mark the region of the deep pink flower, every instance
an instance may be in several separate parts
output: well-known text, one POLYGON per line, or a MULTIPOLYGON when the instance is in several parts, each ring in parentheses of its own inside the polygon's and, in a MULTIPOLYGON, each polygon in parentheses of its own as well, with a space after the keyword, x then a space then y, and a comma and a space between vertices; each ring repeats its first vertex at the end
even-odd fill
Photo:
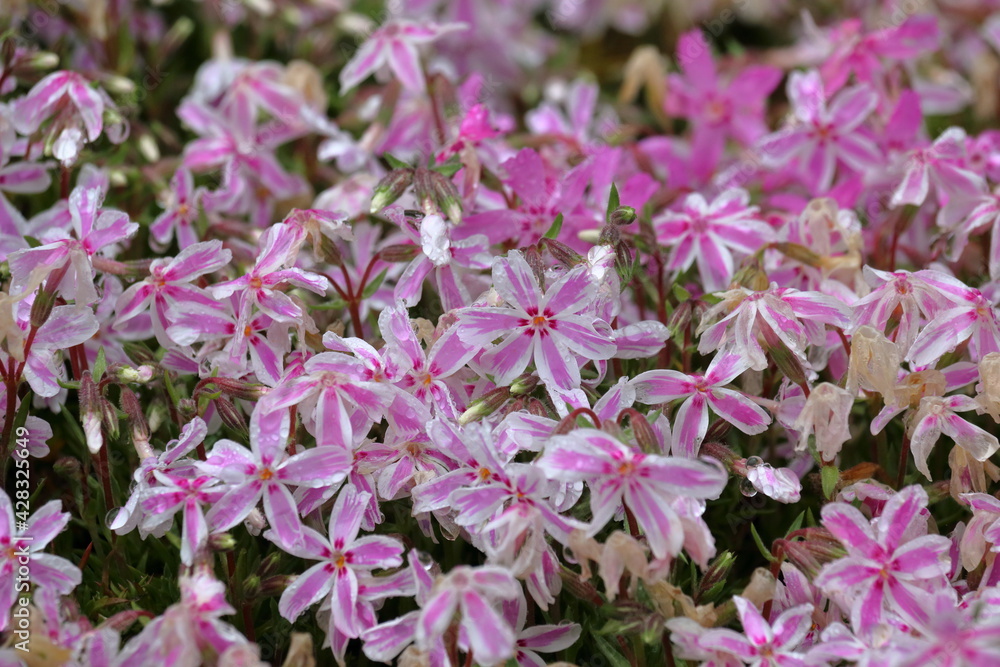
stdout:
MULTIPOLYGON (((241 326, 249 320, 251 305, 255 306, 275 320, 285 322, 297 320, 303 315, 301 308, 279 289, 284 285, 296 286, 323 296, 329 288, 329 281, 323 276, 291 266, 294 261, 294 244, 297 237, 285 223, 279 223, 270 227, 261 238, 259 253, 252 269, 242 277, 212 286, 209 291, 217 299, 239 292, 243 297, 239 320, 241 326)), ((238 327, 237 336, 241 333, 238 327)))
POLYGON ((196 556, 206 549, 209 534, 213 530, 205 518, 202 505, 211 505, 219 500, 225 493, 225 489, 218 485, 218 479, 204 475, 192 479, 168 474, 154 470, 153 473, 159 485, 145 494, 142 503, 143 512, 155 517, 157 522, 173 517, 178 511, 183 511, 183 524, 181 540, 181 561, 186 565, 192 565, 196 556))
POLYGON ((193 177, 189 169, 180 167, 172 178, 169 186, 162 195, 164 212, 159 215, 150 226, 150 232, 157 243, 165 247, 175 236, 179 247, 183 250, 197 242, 198 238, 194 225, 201 211, 201 200, 205 188, 195 187, 193 177))
POLYGON ((59 284, 60 295, 67 299, 74 299, 79 306, 97 302, 98 295, 94 286, 94 271, 91 259, 102 249, 130 238, 139 228, 138 224, 130 221, 127 215, 120 211, 102 208, 103 193, 97 188, 76 187, 71 193, 69 199, 69 212, 75 237, 68 237, 60 230, 55 230, 51 237, 45 235, 41 239, 45 245, 12 253, 8 258, 13 279, 11 291, 16 292, 30 284, 36 271, 43 271, 47 274, 69 264, 65 278, 59 284))
POLYGON ((13 118, 16 129, 24 135, 33 135, 47 119, 56 117, 47 133, 46 146, 52 141, 52 154, 66 166, 74 165, 84 144, 95 141, 104 130, 113 143, 121 143, 127 136, 128 127, 121 118, 113 101, 102 89, 92 87, 89 81, 77 72, 59 71, 47 76, 37 83, 25 97, 18 101, 13 118), (104 117, 107 112, 116 119, 106 127, 104 117))
POLYGON ((731 76, 721 77, 713 58, 711 47, 700 29, 682 34, 677 44, 678 61, 683 73, 669 75, 665 108, 670 115, 684 117, 692 126, 691 164, 699 179, 707 179, 720 162, 724 152, 726 139, 731 138, 748 147, 768 132, 764 117, 767 99, 781 81, 782 71, 769 66, 751 65, 740 68, 731 76))

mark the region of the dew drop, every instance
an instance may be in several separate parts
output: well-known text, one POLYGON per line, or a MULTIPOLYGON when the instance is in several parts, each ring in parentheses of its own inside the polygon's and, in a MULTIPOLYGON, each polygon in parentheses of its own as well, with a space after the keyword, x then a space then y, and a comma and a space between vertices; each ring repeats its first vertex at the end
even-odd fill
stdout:
POLYGON ((108 511, 105 517, 105 522, 108 527, 113 530, 118 526, 124 524, 126 518, 124 515, 125 511, 124 508, 116 507, 108 511), (121 514, 121 520, 118 519, 121 514))
POLYGON ((763 464, 763 459, 758 456, 751 456, 746 459, 746 468, 755 468, 763 464))
POLYGON ((742 494, 747 497, 754 497, 758 492, 757 490, 749 479, 743 478, 740 482, 739 487, 742 494))

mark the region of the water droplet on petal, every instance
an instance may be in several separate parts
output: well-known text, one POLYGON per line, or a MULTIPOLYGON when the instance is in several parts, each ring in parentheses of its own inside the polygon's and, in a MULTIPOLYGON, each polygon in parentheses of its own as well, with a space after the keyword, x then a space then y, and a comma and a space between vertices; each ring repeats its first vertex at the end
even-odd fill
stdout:
POLYGON ((764 463, 762 458, 758 456, 751 456, 746 459, 746 468, 755 468, 759 466, 764 463))
POLYGON ((758 492, 757 490, 749 479, 743 478, 740 482, 739 487, 742 494, 747 497, 754 497, 758 492))
POLYGON ((124 508, 120 507, 116 507, 108 511, 105 517, 105 522, 108 527, 113 530, 118 526, 125 523, 127 516, 124 508), (120 522, 119 519, 119 515, 122 515, 120 522))

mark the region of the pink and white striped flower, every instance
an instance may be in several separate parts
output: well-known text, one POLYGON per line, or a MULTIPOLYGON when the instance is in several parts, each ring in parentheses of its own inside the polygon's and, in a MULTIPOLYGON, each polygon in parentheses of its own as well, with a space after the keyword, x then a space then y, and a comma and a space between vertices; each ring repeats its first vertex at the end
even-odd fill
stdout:
POLYGON ((947 587, 948 557, 952 542, 944 536, 926 534, 928 496, 920 486, 909 486, 891 497, 878 518, 870 522, 854 506, 841 502, 830 503, 822 509, 822 523, 847 549, 848 555, 826 565, 815 580, 816 585, 833 598, 843 601, 843 607, 850 610, 853 627, 860 633, 866 633, 887 618, 887 613, 902 614, 911 619, 927 619, 928 610, 925 606, 931 589, 947 587))
POLYGON ((493 265, 493 287, 510 307, 472 307, 459 311, 458 334, 463 343, 484 348, 496 338, 503 337, 502 342, 486 351, 478 361, 492 374, 497 385, 506 385, 523 372, 532 359, 543 382, 565 389, 577 388, 580 383, 579 357, 589 360, 609 359, 617 351, 608 324, 585 313, 596 298, 597 287, 583 267, 577 267, 560 277, 543 293, 532 270, 520 252, 511 251, 506 258, 498 258, 493 265))
POLYGON ((681 518, 670 506, 677 497, 700 499, 717 498, 726 484, 728 474, 712 460, 704 459, 669 457, 643 453, 622 443, 604 432, 593 429, 578 429, 569 434, 552 436, 543 456, 537 463, 552 478, 567 482, 587 482, 591 492, 590 504, 592 515, 590 532, 596 535, 619 510, 623 502, 647 536, 653 554, 658 558, 678 555, 684 543, 685 531, 681 518))
POLYGON ((636 391, 636 402, 652 405, 684 398, 673 421, 673 453, 677 456, 695 457, 708 428, 709 407, 721 417, 748 435, 762 433, 772 420, 765 411, 739 391, 725 388, 749 367, 747 361, 739 355, 723 351, 714 357, 704 375, 688 375, 674 370, 651 370, 637 376, 630 381, 636 391))
POLYGON ((381 535, 359 536, 363 517, 370 495, 349 485, 342 489, 334 505, 329 521, 329 537, 325 538, 312 528, 303 527, 303 543, 299 546, 289 545, 273 528, 264 535, 298 558, 320 561, 298 576, 282 595, 279 604, 279 611, 286 620, 293 621, 306 609, 329 596, 332 625, 347 637, 358 637, 364 629, 359 610, 359 574, 396 567, 402 564, 403 544, 397 539, 381 535))

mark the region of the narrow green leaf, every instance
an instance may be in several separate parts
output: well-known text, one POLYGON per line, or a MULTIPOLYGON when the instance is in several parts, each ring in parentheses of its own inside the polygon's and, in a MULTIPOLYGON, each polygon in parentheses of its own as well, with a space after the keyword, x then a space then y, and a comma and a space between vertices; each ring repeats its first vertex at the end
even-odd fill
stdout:
POLYGON ((550 227, 544 235, 544 238, 555 239, 557 238, 563 224, 564 217, 562 213, 559 213, 550 227))
POLYGON ((679 303, 690 300, 691 298, 691 293, 678 283, 674 283, 672 286, 672 292, 679 303))
POLYGON ((821 470, 822 487, 824 495, 827 499, 831 499, 840 480, 840 471, 835 465, 824 465, 821 470))
POLYGON ((805 511, 799 513, 799 514, 793 522, 786 533, 786 536, 798 530, 802 527, 803 522, 805 518, 805 511))
POLYGON ((104 347, 100 346, 98 354, 92 370, 92 378, 95 383, 99 383, 104 376, 107 366, 106 356, 104 347))
POLYGON ((620 196, 616 184, 612 183, 608 205, 606 212, 606 220, 610 222, 611 213, 620 206, 620 196))
POLYGON ((383 157, 384 157, 391 167, 395 169, 412 169, 411 165, 408 164, 396 158, 390 154, 386 153, 383 157))
POLYGON ((601 652, 607 659, 612 667, 631 667, 629 662, 614 646, 611 642, 600 635, 593 633, 591 637, 601 652))
POLYGON ((765 546, 762 539, 756 530, 755 525, 751 522, 750 527, 752 536, 758 548, 763 556, 770 562, 777 562, 777 560, 765 546))
POLYGON ((385 278, 388 270, 388 266, 371 282, 367 285, 365 287, 363 291, 363 298, 369 298, 378 290, 385 278))

